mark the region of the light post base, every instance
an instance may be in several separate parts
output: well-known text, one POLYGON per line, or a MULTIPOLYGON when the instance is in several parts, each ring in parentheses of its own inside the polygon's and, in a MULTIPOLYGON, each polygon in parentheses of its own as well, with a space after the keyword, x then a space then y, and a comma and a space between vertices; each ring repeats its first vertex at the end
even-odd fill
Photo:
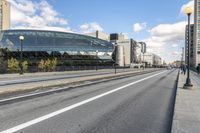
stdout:
MULTIPOLYGON (((183 87, 183 89, 185 89, 189 90, 193 89, 193 84, 190 82, 186 82, 183 87)), ((191 79, 187 80, 187 81, 191 81, 189 80, 191 79)))
POLYGON ((193 84, 191 82, 190 78, 187 78, 186 83, 185 83, 183 88, 186 89, 193 89, 193 84))
POLYGON ((20 69, 19 74, 22 75, 23 75, 24 71, 23 73, 23 67, 21 61, 20 63, 19 66, 20 64, 20 69))
POLYGON ((192 90, 193 89, 193 85, 190 85, 184 84, 183 88, 185 89, 192 90))

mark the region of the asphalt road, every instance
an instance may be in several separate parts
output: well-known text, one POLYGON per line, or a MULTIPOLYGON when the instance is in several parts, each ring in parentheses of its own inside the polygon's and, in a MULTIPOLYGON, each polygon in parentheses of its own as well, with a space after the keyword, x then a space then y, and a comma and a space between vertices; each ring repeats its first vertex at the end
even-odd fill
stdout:
MULTIPOLYGON (((20 75, 16 77, 12 77, 12 75, 9 79, 8 75, 6 78, 3 78, 3 75, 0 81, 0 86, 12 85, 17 84, 30 83, 34 82, 49 81, 57 80, 61 79, 65 79, 81 77, 90 76, 98 75, 102 75, 114 73, 114 70, 112 69, 102 69, 104 70, 100 70, 96 71, 97 70, 91 71, 81 71, 65 73, 60 73, 53 75, 39 75, 25 76, 20 76, 20 75)), ((129 71, 135 71, 140 69, 117 69, 118 74, 119 73, 129 71)))
POLYGON ((151 73, 107 82, 94 85, 77 88, 65 92, 52 94, 50 95, 27 100, 10 104, 0 106, 0 132, 10 133, 8 132, 33 133, 170 133, 172 119, 175 94, 176 79, 178 71, 176 70, 171 70, 169 71, 160 71, 151 73))

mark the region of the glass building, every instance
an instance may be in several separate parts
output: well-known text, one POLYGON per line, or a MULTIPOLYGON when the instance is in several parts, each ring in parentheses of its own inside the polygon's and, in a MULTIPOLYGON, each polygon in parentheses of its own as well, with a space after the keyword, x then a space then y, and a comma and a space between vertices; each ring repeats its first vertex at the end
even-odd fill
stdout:
POLYGON ((0 37, 0 47, 3 48, 7 48, 13 55, 9 55, 11 56, 15 56, 19 53, 20 47, 20 43, 19 36, 24 36, 23 46, 24 56, 28 57, 29 58, 40 58, 52 56, 59 57, 63 59, 63 60, 68 59, 72 59, 88 57, 92 58, 98 57, 98 59, 105 60, 112 60, 112 54, 114 50, 112 43, 96 38, 84 35, 72 33, 60 32, 53 31, 31 30, 6 30, 1 32, 0 37))

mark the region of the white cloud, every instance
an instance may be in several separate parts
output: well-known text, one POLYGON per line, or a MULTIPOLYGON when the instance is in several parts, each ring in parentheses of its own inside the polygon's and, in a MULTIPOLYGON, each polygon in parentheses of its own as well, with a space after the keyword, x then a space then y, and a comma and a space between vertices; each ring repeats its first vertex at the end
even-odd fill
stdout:
POLYGON ((74 32, 69 28, 58 27, 50 26, 36 27, 27 27, 21 26, 17 26, 12 29, 24 29, 28 30, 26 29, 33 30, 43 30, 52 31, 67 32, 76 33, 74 32))
POLYGON ((169 60, 170 56, 174 56, 174 53, 167 50, 166 47, 167 45, 172 47, 174 48, 176 47, 177 49, 179 43, 184 41, 185 35, 185 27, 187 23, 186 21, 180 21, 180 22, 169 24, 161 24, 154 27, 149 31, 150 33, 150 37, 143 40, 147 43, 148 47, 148 52, 152 52, 162 57, 167 58, 168 58, 169 60))
POLYGON ((11 20, 12 28, 16 29, 16 28, 43 29, 41 28, 48 29, 55 29, 63 31, 67 31, 71 29, 70 28, 68 25, 68 21, 65 19, 61 18, 58 12, 54 10, 52 6, 45 0, 42 0, 38 2, 27 0, 9 0, 9 1, 11 4, 11 20))
POLYGON ((103 31, 103 29, 97 22, 93 22, 91 23, 84 23, 84 24, 80 26, 80 32, 83 33, 88 33, 93 32, 97 30, 99 31, 103 31))
POLYGON ((184 39, 185 27, 187 23, 186 21, 182 21, 180 22, 179 22, 171 24, 161 24, 151 29, 150 32, 152 40, 155 41, 163 43, 170 42, 177 42, 175 41, 183 40, 184 39))
POLYGON ((139 32, 143 30, 147 27, 147 23, 135 23, 133 26, 133 31, 135 32, 139 32))
POLYGON ((187 23, 186 21, 180 21, 182 22, 178 22, 173 24, 161 24, 155 27, 150 30, 150 37, 144 40, 148 43, 149 46, 156 47, 160 47, 164 46, 164 45, 169 43, 173 44, 182 40, 184 40, 185 32, 185 27, 187 23))
POLYGON ((172 44, 173 49, 174 48, 177 48, 178 46, 178 44, 172 44))

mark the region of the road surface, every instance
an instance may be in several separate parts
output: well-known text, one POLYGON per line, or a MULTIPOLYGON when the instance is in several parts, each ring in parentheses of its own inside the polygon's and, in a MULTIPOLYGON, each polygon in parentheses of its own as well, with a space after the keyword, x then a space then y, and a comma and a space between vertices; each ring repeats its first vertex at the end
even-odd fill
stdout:
POLYGON ((10 104, 0 106, 0 132, 3 133, 15 132, 24 133, 170 133, 175 97, 176 87, 177 70, 164 70, 142 75, 101 83, 94 85, 76 88, 65 92, 53 94, 10 104))

